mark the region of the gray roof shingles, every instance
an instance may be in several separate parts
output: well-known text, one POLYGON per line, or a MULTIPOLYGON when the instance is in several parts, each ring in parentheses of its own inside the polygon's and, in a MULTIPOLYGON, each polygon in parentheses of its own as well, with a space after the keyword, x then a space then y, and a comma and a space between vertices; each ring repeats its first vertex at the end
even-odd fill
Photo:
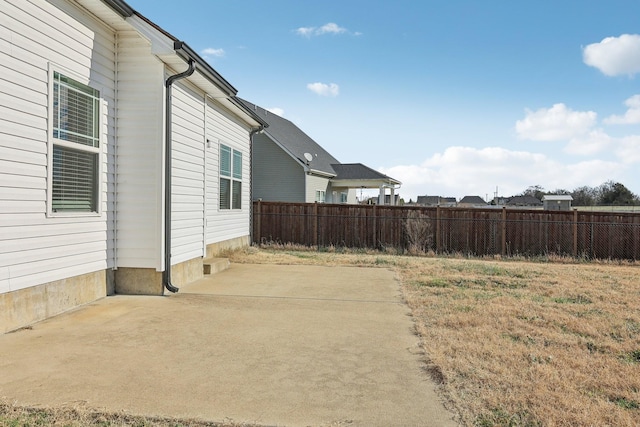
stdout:
POLYGON ((337 174, 331 164, 339 164, 339 161, 329 153, 293 123, 292 122, 265 109, 242 99, 237 98, 242 102, 269 125, 264 131, 269 136, 303 164, 306 164, 305 153, 311 154, 313 158, 308 165, 310 169, 333 175, 337 174))
POLYGON ((339 164, 340 163, 331 165, 337 174, 336 179, 352 180, 383 180, 391 182, 396 181, 392 178, 373 169, 361 163, 339 164))

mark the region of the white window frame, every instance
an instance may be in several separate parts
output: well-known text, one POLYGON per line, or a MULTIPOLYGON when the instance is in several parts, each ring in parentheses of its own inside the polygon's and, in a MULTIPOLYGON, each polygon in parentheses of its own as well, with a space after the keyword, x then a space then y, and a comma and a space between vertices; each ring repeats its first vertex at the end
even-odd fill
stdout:
POLYGON ((324 190, 316 190, 316 192, 315 201, 318 203, 325 203, 326 199, 326 191, 324 190))
POLYGON ((218 211, 241 211, 243 207, 243 191, 244 183, 243 174, 244 153, 240 150, 238 150, 229 145, 220 142, 219 147, 219 196, 218 211), (222 172, 223 147, 230 152, 229 173, 227 174, 222 172), (222 188, 222 183, 223 179, 229 181, 229 191, 228 204, 223 207, 222 188), (237 183, 240 187, 239 193, 236 200, 234 198, 234 187, 237 183), (235 164, 238 157, 239 159, 239 163, 235 164))
POLYGON ((103 159, 104 136, 102 131, 104 104, 103 94, 105 89, 90 82, 88 78, 80 76, 66 68, 49 62, 48 101, 48 119, 47 142, 48 147, 47 166, 47 216, 56 217, 95 216, 101 216, 102 210, 103 159), (90 87, 98 92, 97 103, 98 110, 96 115, 97 121, 94 125, 97 130, 97 147, 62 139, 55 137, 54 120, 54 78, 55 72, 80 84, 90 87), (94 155, 96 159, 96 167, 94 171, 94 201, 95 209, 90 211, 54 210, 53 195, 53 159, 55 146, 94 155))

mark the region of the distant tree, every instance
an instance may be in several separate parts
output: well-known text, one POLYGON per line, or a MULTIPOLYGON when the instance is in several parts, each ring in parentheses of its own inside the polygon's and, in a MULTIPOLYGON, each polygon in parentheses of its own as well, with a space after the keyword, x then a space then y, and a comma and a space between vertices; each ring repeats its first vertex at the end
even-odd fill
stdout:
POLYGON ((592 206, 597 204, 599 196, 599 193, 597 188, 587 186, 583 186, 575 189, 570 193, 573 198, 572 205, 577 206, 592 206))
POLYGON ((640 199, 625 186, 618 182, 608 181, 599 186, 599 204, 606 205, 635 205, 640 204, 640 199))
POLYGON ((541 200, 543 196, 548 193, 544 193, 544 188, 539 185, 535 185, 533 186, 529 186, 525 191, 518 195, 523 196, 531 196, 536 198, 539 200, 541 200))
POLYGON ((557 189, 549 193, 545 193, 547 194, 564 195, 571 195, 571 192, 567 191, 569 190, 561 189, 557 189))

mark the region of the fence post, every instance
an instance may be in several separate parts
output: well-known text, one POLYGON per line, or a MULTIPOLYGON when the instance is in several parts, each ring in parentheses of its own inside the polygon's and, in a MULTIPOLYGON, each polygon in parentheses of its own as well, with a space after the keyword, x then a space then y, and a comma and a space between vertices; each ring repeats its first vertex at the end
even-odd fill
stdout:
POLYGON ((502 227, 501 240, 501 252, 502 256, 506 256, 506 233, 507 229, 506 222, 507 217, 506 206, 502 206, 502 224, 501 229, 502 227))
POLYGON ((440 253, 441 249, 441 209, 439 203, 436 208, 436 253, 440 253))
POLYGON ((318 246, 319 219, 318 216, 318 202, 314 202, 313 215, 314 215, 313 222, 313 242, 312 240, 313 246, 318 246))
POLYGON ((377 205, 373 203, 373 247, 377 249, 377 205))
POLYGON ((573 256, 577 258, 578 252, 578 209, 574 207, 573 224, 573 256))
POLYGON ((257 200, 257 205, 254 214, 254 228, 255 226, 254 235, 254 243, 260 244, 261 240, 261 199, 257 200))

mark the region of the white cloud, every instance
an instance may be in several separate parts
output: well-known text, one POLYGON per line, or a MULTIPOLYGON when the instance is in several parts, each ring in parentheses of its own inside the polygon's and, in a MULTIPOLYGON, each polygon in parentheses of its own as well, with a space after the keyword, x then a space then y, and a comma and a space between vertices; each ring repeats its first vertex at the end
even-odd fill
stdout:
POLYGON ((418 195, 435 195, 460 198, 466 195, 476 195, 491 199, 498 186, 499 196, 511 196, 519 193, 532 185, 540 185, 549 191, 561 188, 570 190, 583 185, 596 186, 610 179, 616 179, 625 170, 622 164, 600 160, 596 160, 567 164, 561 163, 542 154, 522 151, 513 151, 498 147, 477 148, 457 146, 448 148, 442 153, 438 153, 419 164, 411 165, 401 165, 378 169, 383 173, 404 182, 399 193, 407 202, 410 198, 414 201, 418 195))
POLYGON ((640 163, 640 135, 633 135, 622 138, 617 145, 615 153, 618 157, 623 163, 628 164, 640 163))
POLYGON ((588 155, 593 155, 602 151, 611 146, 613 140, 610 136, 600 129, 596 129, 591 131, 586 135, 576 138, 571 139, 569 143, 565 148, 564 151, 570 154, 587 156, 588 155))
POLYGON ((226 54, 225 53, 224 49, 208 48, 204 48, 201 52, 202 55, 206 57, 222 57, 226 54))
POLYGON ((583 50, 583 60, 585 64, 597 68, 604 74, 609 76, 626 75, 630 76, 640 72, 640 35, 636 34, 624 34, 618 37, 607 37, 600 42, 587 45, 583 50))
POLYGON ((583 135, 589 131, 596 122, 597 114, 592 111, 583 112, 570 110, 564 103, 558 103, 548 109, 542 108, 536 111, 526 110, 526 115, 524 119, 516 121, 516 132, 520 138, 535 141, 554 141, 569 140, 583 135))
POLYGON ((613 115, 609 117, 604 119, 604 123, 609 124, 635 124, 640 123, 640 95, 634 95, 626 100, 625 105, 629 108, 623 116, 613 115))
POLYGON ((320 35, 327 34, 339 34, 347 32, 348 31, 344 28, 334 23, 327 23, 319 28, 316 33, 316 34, 320 35))
MULTIPOLYGON (((348 34, 349 32, 346 28, 342 27, 335 23, 330 22, 319 27, 300 27, 293 31, 301 36, 307 37, 324 35, 327 34, 331 34, 335 35, 342 34, 348 34)), ((359 36, 363 33, 356 32, 352 34, 354 35, 359 36)))
POLYGON ((301 27, 295 30, 295 32, 299 35, 307 37, 309 37, 315 33, 313 32, 317 29, 314 27, 301 27))
POLYGON ((316 83, 311 83, 307 84, 307 88, 313 92, 321 96, 335 97, 339 95, 339 87, 336 83, 331 83, 327 84, 319 82, 314 82, 316 83))
POLYGON ((284 117, 284 111, 282 108, 276 107, 272 107, 274 108, 267 108, 266 110, 281 117, 284 117))

